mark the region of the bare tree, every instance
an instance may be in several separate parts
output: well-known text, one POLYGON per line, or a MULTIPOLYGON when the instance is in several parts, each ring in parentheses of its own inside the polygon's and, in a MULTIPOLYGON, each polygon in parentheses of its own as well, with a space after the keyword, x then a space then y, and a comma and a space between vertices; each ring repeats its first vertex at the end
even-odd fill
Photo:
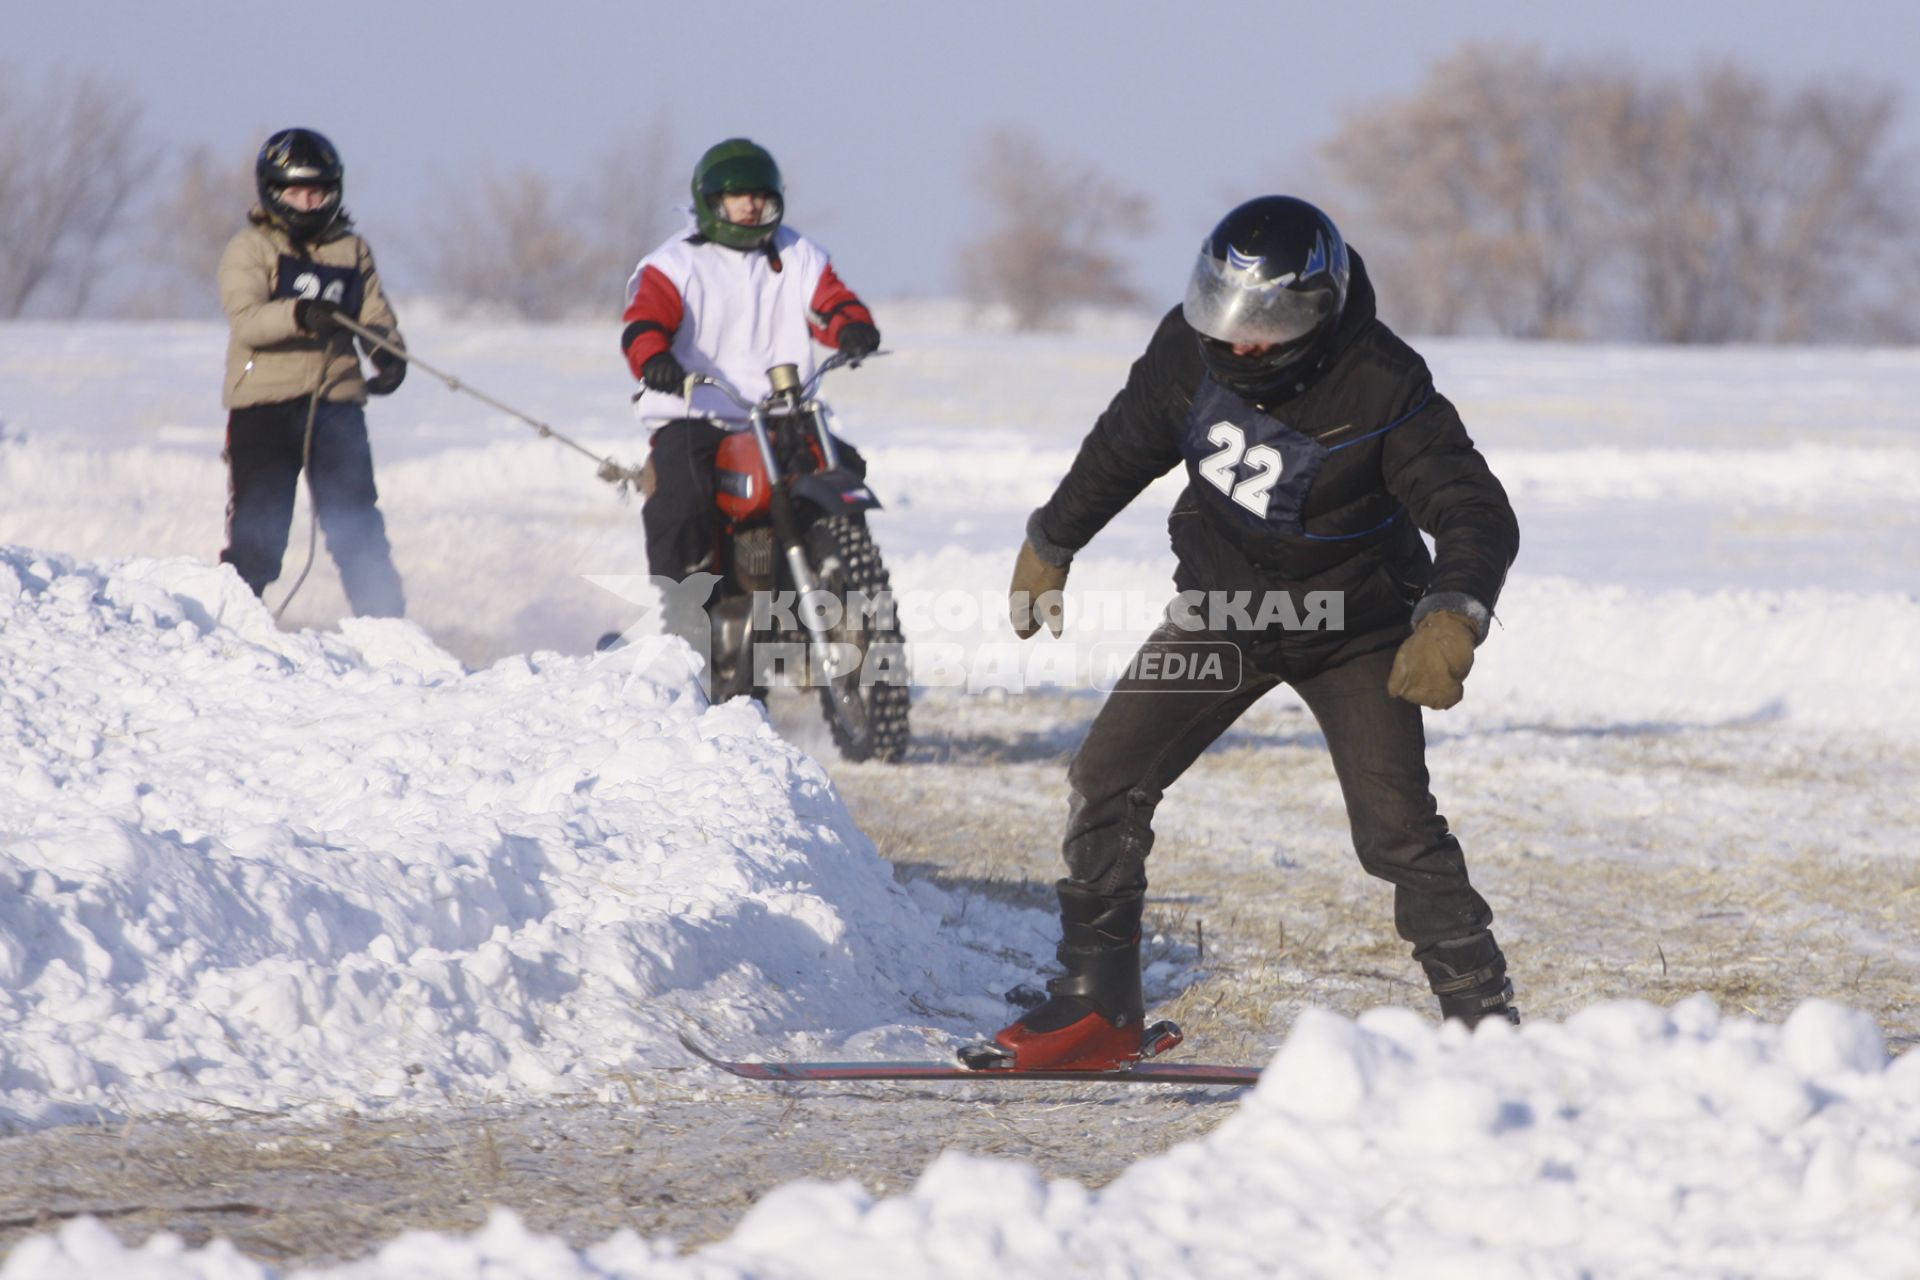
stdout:
MULTIPOLYGON (((1914 213, 1906 214, 1907 231, 1881 246, 1880 262, 1853 300, 1853 327, 1863 342, 1903 346, 1920 342, 1920 311, 1914 307, 1914 297, 1920 294, 1920 238, 1913 231, 1914 213)), ((1906 180, 1904 189, 1913 190, 1916 184, 1906 180)))
POLYGON ((592 253, 590 271, 597 284, 590 304, 596 313, 619 309, 624 302, 623 289, 638 259, 662 242, 685 216, 683 208, 690 196, 686 184, 692 166, 677 167, 670 118, 662 112, 615 143, 601 158, 583 204, 589 214, 586 229, 592 253))
POLYGON ((984 236, 962 247, 960 265, 968 296, 977 304, 1007 306, 1018 329, 1033 330, 1055 324, 1067 309, 1081 305, 1127 305, 1137 300, 1114 241, 1146 232, 1151 224, 1147 198, 1123 189, 1093 167, 1075 164, 1048 153, 1034 137, 1015 129, 1001 128, 987 135, 972 173, 976 188, 993 214, 993 224, 984 236))
POLYGON ((1416 327, 1432 332, 1453 332, 1477 314, 1507 334, 1535 337, 1575 337, 1582 327, 1581 308, 1606 250, 1606 234, 1592 214, 1598 205, 1596 147, 1630 96, 1630 84, 1597 69, 1548 67, 1536 53, 1472 45, 1437 65, 1410 99, 1386 103, 1350 118, 1324 149, 1324 159, 1337 178, 1356 191, 1364 225, 1384 232, 1397 275, 1409 280, 1416 327))
POLYGON ((256 200, 251 156, 236 163, 216 157, 214 150, 201 145, 188 151, 179 161, 171 196, 145 228, 142 258, 150 270, 141 287, 117 308, 124 314, 140 316, 173 316, 218 313, 215 273, 226 244, 245 224, 247 210, 256 200))
POLYGON ((237 161, 218 161, 209 147, 196 147, 185 156, 173 198, 162 220, 173 249, 170 256, 181 272, 196 280, 211 280, 228 241, 246 225, 247 211, 257 201, 253 156, 236 151, 232 154, 243 157, 237 161))
POLYGON ((78 315, 86 306, 102 273, 104 255, 141 168, 136 163, 139 110, 124 92, 93 77, 57 80, 38 95, 18 93, 19 76, 0 76, 0 317, 17 317, 29 310, 60 316, 78 315))
POLYGON ((449 212, 436 237, 438 248, 432 268, 434 279, 452 301, 473 308, 499 308, 524 319, 545 321, 562 318, 576 310, 583 295, 593 287, 588 268, 589 249, 544 177, 523 169, 510 175, 482 177, 476 190, 464 191, 444 203, 449 212))
POLYGON ((635 262, 668 233, 673 212, 674 171, 670 166, 671 136, 666 116, 659 115, 611 147, 596 161, 592 178, 563 195, 547 177, 530 170, 484 177, 467 186, 444 188, 439 203, 451 212, 435 233, 429 254, 432 279, 448 301, 464 308, 501 311, 520 318, 544 321, 574 316, 603 316, 620 308, 623 286, 635 262))
POLYGON ((1536 51, 1471 47, 1438 64, 1415 93, 1348 118, 1324 157, 1360 212, 1356 221, 1394 273, 1397 304, 1416 328, 1445 333, 1480 323, 1515 336, 1630 335, 1670 341, 1784 340, 1880 336, 1905 330, 1898 295, 1914 283, 1910 174, 1888 155, 1895 100, 1884 88, 1818 85, 1788 91, 1732 67, 1711 69, 1686 79, 1651 79, 1625 68, 1546 63, 1536 51))
POLYGON ((1798 341, 1870 331, 1860 304, 1887 267, 1899 272, 1899 250, 1911 229, 1905 175, 1886 152, 1895 111, 1891 90, 1856 86, 1813 86, 1785 92, 1739 69, 1722 67, 1685 86, 1665 86, 1644 96, 1632 133, 1633 151, 1614 172, 1626 212, 1626 248, 1639 269, 1645 324, 1651 336, 1667 341, 1798 341))

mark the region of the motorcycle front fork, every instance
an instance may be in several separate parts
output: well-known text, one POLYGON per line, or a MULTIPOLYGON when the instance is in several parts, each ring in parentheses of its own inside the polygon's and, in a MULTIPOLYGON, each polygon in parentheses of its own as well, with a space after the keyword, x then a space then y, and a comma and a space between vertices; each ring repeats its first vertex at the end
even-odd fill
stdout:
POLYGON ((795 514, 771 440, 765 411, 757 408, 748 419, 770 483, 769 502, 775 538, 784 556, 795 592, 800 618, 808 633, 813 669, 830 678, 835 674, 835 656, 830 635, 818 611, 809 605, 819 588, 819 582, 808 559, 795 514))

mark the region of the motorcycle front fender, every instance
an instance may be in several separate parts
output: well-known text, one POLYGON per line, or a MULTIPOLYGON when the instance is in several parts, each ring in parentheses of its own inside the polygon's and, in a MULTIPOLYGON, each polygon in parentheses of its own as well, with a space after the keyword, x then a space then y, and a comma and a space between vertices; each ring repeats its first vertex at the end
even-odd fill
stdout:
POLYGON ((856 513, 879 509, 882 505, 863 480, 843 468, 797 476, 792 479, 790 489, 791 496, 796 505, 807 504, 824 516, 856 513))

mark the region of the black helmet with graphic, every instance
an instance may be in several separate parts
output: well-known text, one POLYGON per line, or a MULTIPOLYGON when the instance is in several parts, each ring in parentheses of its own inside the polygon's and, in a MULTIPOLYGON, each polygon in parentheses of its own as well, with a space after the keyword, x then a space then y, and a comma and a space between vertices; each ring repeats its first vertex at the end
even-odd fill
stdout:
POLYGON ((1217 381, 1238 394, 1252 398, 1272 395, 1309 376, 1328 352, 1346 303, 1349 274, 1348 251, 1331 218, 1310 203, 1287 196, 1266 196, 1239 205, 1219 222, 1200 249, 1183 306, 1185 318, 1199 334, 1203 359, 1217 381), (1255 349, 1236 356, 1235 346, 1255 349))
POLYGON ((263 213, 297 240, 311 240, 328 230, 341 215, 344 169, 337 150, 322 134, 306 128, 290 128, 274 133, 263 146, 256 161, 256 188, 263 213), (285 192, 291 187, 319 187, 324 194, 320 203, 311 209, 297 208, 285 202, 285 192))
POLYGON ((783 186, 780 171, 772 156, 762 147, 743 137, 720 142, 703 154, 694 169, 691 186, 698 232, 707 239, 732 248, 744 250, 763 246, 777 231, 783 214, 783 186), (728 221, 720 205, 722 195, 760 192, 768 196, 759 221, 750 225, 728 221))

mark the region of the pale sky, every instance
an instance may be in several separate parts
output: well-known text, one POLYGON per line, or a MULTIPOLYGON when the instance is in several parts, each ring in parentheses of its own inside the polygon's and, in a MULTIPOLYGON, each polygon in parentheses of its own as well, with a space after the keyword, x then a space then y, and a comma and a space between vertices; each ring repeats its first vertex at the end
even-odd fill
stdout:
MULTIPOLYGON (((408 243, 427 233, 436 176, 531 168, 571 184, 622 135, 668 109, 676 144, 672 190, 679 197, 696 156, 708 143, 743 133, 770 147, 788 177, 788 222, 828 245, 844 278, 870 297, 952 294, 956 249, 985 222, 967 174, 984 130, 1012 123, 1151 199, 1156 230, 1134 242, 1135 281, 1155 302, 1177 297, 1201 237, 1234 202, 1275 190, 1312 198, 1310 156, 1348 110, 1412 88, 1432 61, 1471 40, 1537 45, 1550 55, 1621 59, 1652 70, 1683 71, 1719 59, 1785 78, 1870 78, 1902 91, 1902 142, 1920 142, 1920 0, 1606 0, 1455 0, 1451 3, 1163 3, 975 0, 953 5, 686 0, 680 4, 498 0, 283 4, 204 0, 0 0, 0 76, 93 70, 117 79, 145 104, 151 133, 170 144, 209 144, 250 158, 266 131, 295 123, 321 129, 343 150, 350 206, 377 248, 396 291, 425 285, 408 243)), ((610 307, 625 281, 609 281, 610 307)))

